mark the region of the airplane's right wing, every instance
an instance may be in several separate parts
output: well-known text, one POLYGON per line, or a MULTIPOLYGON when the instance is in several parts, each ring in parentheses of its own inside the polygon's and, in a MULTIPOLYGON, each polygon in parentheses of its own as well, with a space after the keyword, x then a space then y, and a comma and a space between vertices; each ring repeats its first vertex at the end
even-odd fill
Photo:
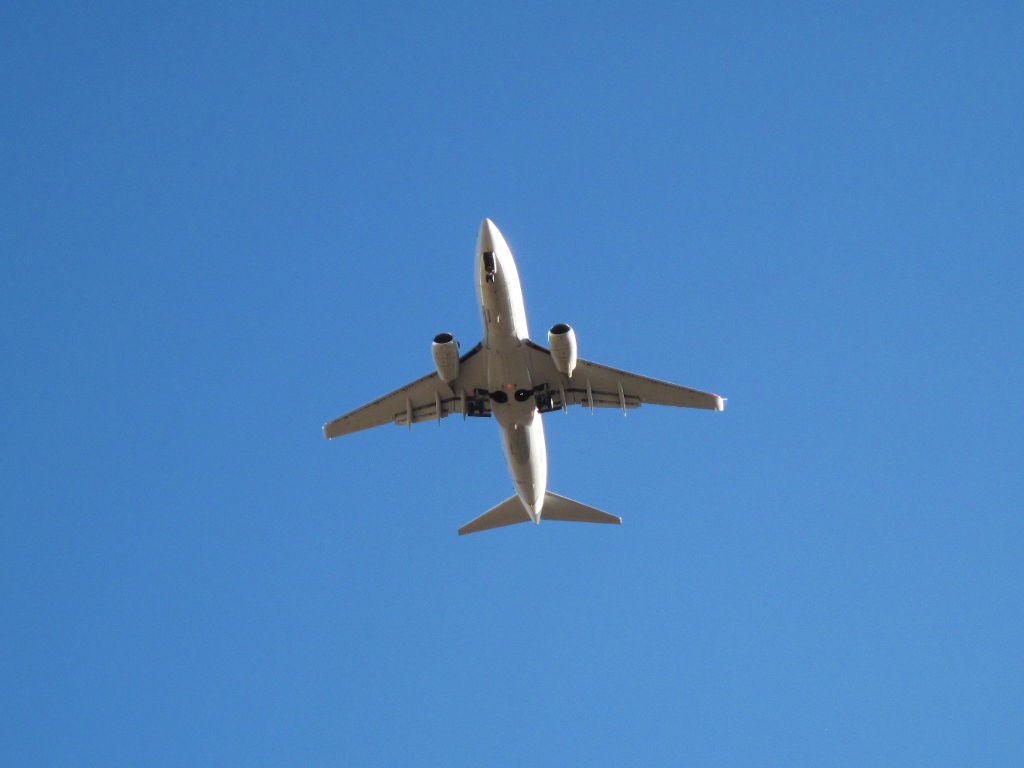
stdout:
POLYGON ((542 398, 547 400, 547 410, 575 404, 597 407, 635 408, 644 403, 723 411, 725 399, 717 395, 650 378, 580 359, 571 377, 566 377, 555 369, 549 350, 531 341, 525 341, 535 382, 542 382, 542 398))
POLYGON ((489 400, 476 394, 478 389, 486 389, 487 383, 485 356, 479 354, 483 344, 478 344, 460 359, 459 375, 450 385, 443 382, 437 373, 433 372, 370 403, 332 420, 323 426, 324 437, 328 439, 392 422, 400 426, 433 419, 439 420, 453 413, 476 416, 490 416, 489 400))

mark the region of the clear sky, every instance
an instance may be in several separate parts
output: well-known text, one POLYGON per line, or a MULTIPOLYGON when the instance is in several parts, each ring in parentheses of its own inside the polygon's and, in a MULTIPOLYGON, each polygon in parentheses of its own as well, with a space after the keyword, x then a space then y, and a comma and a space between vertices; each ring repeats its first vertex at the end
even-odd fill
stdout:
POLYGON ((0 174, 2 511, 0 515, 0 761, 3 765, 246 766, 722 766, 1011 765, 1024 763, 1024 316, 1024 7, 1019 2, 595 3, 4 3, 0 9, 0 174), (517 258, 534 339, 557 321, 574 325, 583 357, 728 396, 726 413, 650 408, 546 415, 551 490, 622 516, 622 527, 548 523, 457 537, 456 528, 512 493, 493 422, 486 420, 381 428, 325 443, 321 423, 430 371, 430 338, 450 330, 467 350, 481 335, 471 275, 481 218, 497 222, 517 258))

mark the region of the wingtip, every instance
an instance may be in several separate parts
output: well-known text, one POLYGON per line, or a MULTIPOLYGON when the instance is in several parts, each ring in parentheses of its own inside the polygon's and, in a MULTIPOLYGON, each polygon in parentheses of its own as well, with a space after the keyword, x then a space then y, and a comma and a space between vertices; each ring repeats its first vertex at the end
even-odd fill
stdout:
POLYGON ((725 411, 725 406, 729 399, 716 395, 715 394, 716 400, 716 411, 725 411))

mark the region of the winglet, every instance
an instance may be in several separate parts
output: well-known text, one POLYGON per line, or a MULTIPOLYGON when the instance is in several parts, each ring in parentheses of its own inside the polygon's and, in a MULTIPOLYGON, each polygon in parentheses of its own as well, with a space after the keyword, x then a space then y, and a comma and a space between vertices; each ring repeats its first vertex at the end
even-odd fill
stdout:
POLYGON ((715 411, 724 411, 727 399, 717 395, 715 395, 716 400, 716 404, 715 411))

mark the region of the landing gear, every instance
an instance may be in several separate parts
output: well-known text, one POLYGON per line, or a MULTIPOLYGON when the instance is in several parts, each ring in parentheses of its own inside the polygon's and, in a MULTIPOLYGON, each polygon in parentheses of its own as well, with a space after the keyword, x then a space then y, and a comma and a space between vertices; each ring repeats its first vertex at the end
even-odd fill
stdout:
POLYGON ((550 391, 540 391, 535 397, 535 402, 539 413, 545 413, 553 411, 561 407, 560 405, 556 403, 554 393, 550 391))
MULTIPOLYGON (((541 386, 534 389, 519 388, 512 395, 517 402, 521 403, 525 403, 534 398, 539 408, 548 410, 552 409, 551 394, 549 390, 545 390, 541 386)), ((507 392, 503 390, 496 390, 485 395, 494 403, 503 404, 508 402, 509 396, 507 392)))

